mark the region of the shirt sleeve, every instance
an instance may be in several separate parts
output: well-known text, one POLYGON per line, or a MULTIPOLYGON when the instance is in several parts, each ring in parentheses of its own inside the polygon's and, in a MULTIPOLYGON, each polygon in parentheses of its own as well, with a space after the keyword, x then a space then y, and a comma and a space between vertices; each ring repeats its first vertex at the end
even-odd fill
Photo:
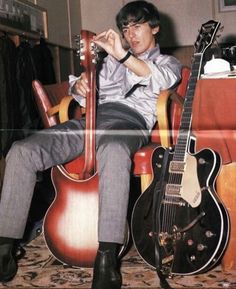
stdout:
POLYGON ((74 86, 77 80, 81 78, 79 77, 77 77, 73 75, 69 75, 69 88, 68 92, 70 96, 71 95, 82 107, 85 107, 86 106, 86 102, 84 97, 80 95, 75 93, 74 86))
POLYGON ((138 76, 131 71, 127 70, 126 86, 131 87, 137 84, 141 85, 146 86, 155 94, 159 94, 161 90, 168 89, 172 87, 181 80, 181 70, 182 66, 180 62, 175 58, 171 56, 164 55, 160 55, 154 60, 148 59, 144 60, 149 67, 151 71, 149 75, 142 77, 138 76))
POLYGON ((148 60, 147 63, 148 64, 150 68, 152 73, 151 72, 152 77, 150 79, 149 85, 151 90, 156 94, 159 94, 161 90, 169 89, 174 87, 178 84, 181 79, 181 75, 182 65, 177 59, 172 56, 162 55, 161 55, 154 61, 148 60))

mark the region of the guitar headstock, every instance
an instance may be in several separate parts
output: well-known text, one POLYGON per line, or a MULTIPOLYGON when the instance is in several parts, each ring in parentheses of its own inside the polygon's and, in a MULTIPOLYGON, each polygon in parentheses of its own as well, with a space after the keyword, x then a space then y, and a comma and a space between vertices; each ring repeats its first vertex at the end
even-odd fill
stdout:
POLYGON ((81 34, 77 36, 76 36, 75 40, 78 47, 77 53, 80 57, 80 61, 82 66, 87 67, 93 67, 96 65, 98 57, 98 51, 97 47, 93 41, 92 40, 95 35, 93 32, 85 30, 81 30, 81 34))
POLYGON ((204 53, 207 48, 211 46, 215 39, 216 35, 216 34, 220 26, 220 22, 214 21, 215 20, 211 20, 207 22, 203 24, 202 24, 199 34, 196 41, 194 45, 195 51, 195 53, 204 53))

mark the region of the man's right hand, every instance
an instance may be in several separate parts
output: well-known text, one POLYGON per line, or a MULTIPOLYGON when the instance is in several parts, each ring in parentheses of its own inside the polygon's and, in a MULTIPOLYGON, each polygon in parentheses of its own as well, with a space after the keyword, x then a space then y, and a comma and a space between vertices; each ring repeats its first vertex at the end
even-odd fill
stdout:
POLYGON ((75 90, 76 94, 80 95, 84 97, 86 97, 86 93, 89 92, 88 80, 85 72, 83 72, 82 74, 81 72, 80 78, 76 81, 75 86, 75 90))

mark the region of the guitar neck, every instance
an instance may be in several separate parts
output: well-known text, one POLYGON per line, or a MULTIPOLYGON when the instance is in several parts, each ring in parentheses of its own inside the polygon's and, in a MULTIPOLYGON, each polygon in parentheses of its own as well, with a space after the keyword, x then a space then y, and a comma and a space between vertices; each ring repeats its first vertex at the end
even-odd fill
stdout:
POLYGON ((202 61, 204 53, 206 50, 213 42, 220 25, 220 23, 213 20, 210 20, 202 25, 198 36, 196 41, 194 45, 195 51, 193 58, 191 70, 191 74, 187 91, 184 103, 183 111, 180 125, 179 134, 177 139, 177 143, 175 148, 175 152, 173 158, 174 161, 184 162, 186 155, 188 151, 188 147, 190 138, 192 115, 193 101, 196 84, 198 79, 199 79, 202 65, 202 61))
POLYGON ((87 77, 88 83, 90 90, 86 95, 86 124, 85 131, 86 131, 85 135, 84 156, 84 165, 83 170, 80 176, 81 179, 87 178, 91 176, 95 173, 96 169, 95 141, 95 131, 96 109, 96 62, 97 58, 96 47, 92 40, 95 34, 92 32, 86 30, 82 30, 80 40, 80 53, 81 65, 85 68, 85 72, 87 77))
POLYGON ((191 69, 191 75, 190 77, 186 95, 185 98, 184 103, 179 132, 175 149, 175 154, 174 152, 173 160, 178 161, 184 161, 186 152, 188 147, 191 129, 192 116, 193 102, 195 89, 197 81, 199 78, 200 74, 200 70, 202 62, 203 54, 199 53, 198 53, 194 55, 194 57, 191 69))

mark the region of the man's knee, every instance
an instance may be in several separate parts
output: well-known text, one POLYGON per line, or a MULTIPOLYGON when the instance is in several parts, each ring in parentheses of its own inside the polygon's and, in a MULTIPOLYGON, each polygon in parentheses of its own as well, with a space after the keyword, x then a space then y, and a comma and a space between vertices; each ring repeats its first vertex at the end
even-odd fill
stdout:
POLYGON ((116 166, 130 168, 131 164, 131 154, 129 149, 125 144, 117 142, 110 142, 108 143, 104 143, 100 146, 99 147, 97 151, 97 155, 98 165, 100 168, 105 166, 109 166, 113 167, 114 165, 116 166))
POLYGON ((107 156, 109 158, 113 156, 117 156, 118 155, 123 156, 130 157, 130 151, 126 144, 125 144, 118 142, 106 142, 108 143, 104 143, 99 146, 97 153, 98 156, 101 155, 107 156))

